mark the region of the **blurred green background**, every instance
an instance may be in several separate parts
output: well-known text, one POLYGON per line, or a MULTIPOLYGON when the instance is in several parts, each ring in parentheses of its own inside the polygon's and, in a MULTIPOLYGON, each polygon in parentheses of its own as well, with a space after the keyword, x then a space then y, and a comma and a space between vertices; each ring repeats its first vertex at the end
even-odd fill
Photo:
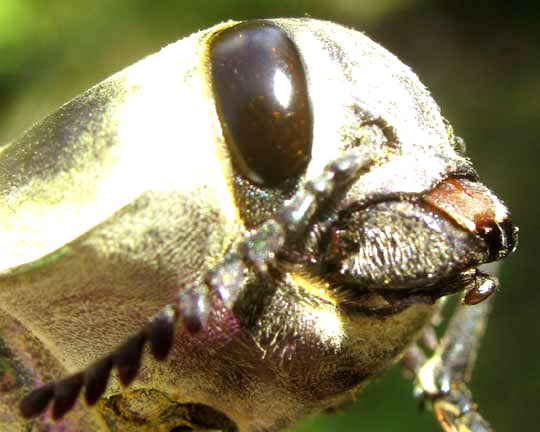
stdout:
MULTIPOLYGON (((501 1, 343 0, 266 1, 242 0, 187 1, 109 0, 0 0, 0 143, 13 138, 62 103, 102 79, 168 43, 223 20, 304 15, 336 21, 365 32, 410 65, 430 89, 458 134, 466 139, 469 153, 486 184, 493 188, 508 204, 521 231, 518 253, 506 261, 502 277, 502 284, 480 356, 472 386, 483 411, 499 431, 538 430, 540 423, 540 364, 536 356, 540 354, 540 327, 536 309, 540 307, 538 247, 540 241, 538 170, 540 158, 537 143, 540 132, 540 10, 534 3, 501 1)), ((359 431, 438 430, 431 414, 418 412, 417 403, 412 397, 412 385, 395 369, 370 385, 354 405, 338 415, 312 419, 297 427, 297 431, 359 431)))

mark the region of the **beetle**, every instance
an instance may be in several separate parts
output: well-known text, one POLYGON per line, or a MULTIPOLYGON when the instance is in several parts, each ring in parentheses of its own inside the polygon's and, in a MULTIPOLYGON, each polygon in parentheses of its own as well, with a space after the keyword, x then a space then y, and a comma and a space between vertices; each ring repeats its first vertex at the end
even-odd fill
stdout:
POLYGON ((280 430, 309 415, 327 411, 350 400, 366 383, 406 355, 417 378, 417 394, 432 404, 445 430, 492 430, 475 407, 466 385, 498 279, 478 267, 502 259, 515 249, 518 233, 505 206, 481 181, 464 152, 464 146, 414 73, 391 54, 359 32, 328 22, 305 18, 227 22, 189 36, 107 79, 74 99, 0 151, 1 302, 2 418, 4 429, 23 430, 28 419, 41 427, 98 430, 171 430, 212 429, 250 431, 280 430), (416 343, 428 331, 446 296, 462 293, 462 305, 430 359, 416 343), (77 403, 80 395, 95 411, 77 403))

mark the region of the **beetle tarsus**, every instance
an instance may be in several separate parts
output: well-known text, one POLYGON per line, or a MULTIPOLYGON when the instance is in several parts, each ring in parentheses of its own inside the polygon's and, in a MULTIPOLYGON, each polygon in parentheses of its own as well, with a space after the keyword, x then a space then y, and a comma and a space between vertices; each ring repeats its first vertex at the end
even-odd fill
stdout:
POLYGON ((452 386, 449 392, 437 398, 433 401, 433 409, 438 420, 446 432, 462 431, 467 432, 494 432, 493 428, 482 416, 477 410, 477 405, 473 402, 471 392, 463 382, 455 382, 452 386))
MULTIPOLYGON (((417 382, 415 392, 416 396, 431 404, 439 421, 447 432, 463 431, 486 432, 492 432, 492 428, 477 410, 470 391, 467 386, 476 358, 476 354, 485 330, 487 319, 491 306, 491 300, 487 300, 473 307, 461 304, 452 319, 438 347, 432 356, 420 368, 418 364, 413 368, 417 370, 417 382)), ((486 276, 494 280, 493 276, 486 276)), ((421 355, 416 357, 421 360, 421 355)))

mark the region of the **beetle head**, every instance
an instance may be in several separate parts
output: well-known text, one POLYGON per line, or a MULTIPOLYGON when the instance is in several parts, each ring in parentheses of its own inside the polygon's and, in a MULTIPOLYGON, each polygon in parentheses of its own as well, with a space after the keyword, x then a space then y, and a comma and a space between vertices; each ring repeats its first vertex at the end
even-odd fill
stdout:
POLYGON ((349 188, 318 209, 306 237, 285 247, 280 254, 283 261, 295 264, 338 287, 354 287, 353 291, 398 291, 404 293, 428 292, 431 300, 463 288, 475 280, 477 265, 503 258, 515 249, 517 231, 504 204, 481 183, 469 160, 465 158, 463 141, 456 137, 426 89, 412 72, 392 55, 360 34, 338 27, 331 31, 333 24, 300 20, 277 20, 273 23, 258 21, 231 27, 214 37, 211 44, 213 85, 224 138, 233 164, 232 175, 237 206, 247 227, 255 227, 271 217, 312 175, 316 175, 328 161, 359 148, 372 156, 370 169, 352 181, 349 188), (286 103, 282 100, 280 76, 286 81, 286 103))
MULTIPOLYGON (((342 312, 344 303, 370 308, 363 295, 374 293, 405 304, 436 299, 443 295, 469 288, 468 303, 482 299, 483 278, 475 269, 482 263, 500 259, 513 250, 517 237, 506 208, 479 180, 433 100, 414 74, 391 54, 361 34, 330 23, 300 19, 223 24, 196 37, 197 60, 185 75, 181 95, 193 104, 178 113, 174 108, 150 112, 145 96, 164 104, 175 85, 142 87, 143 98, 134 90, 137 103, 122 101, 127 114, 118 134, 126 148, 121 166, 130 167, 130 181, 144 180, 136 193, 162 185, 174 186, 168 199, 149 200, 135 210, 140 219, 129 219, 121 236, 104 224, 108 248, 118 240, 118 251, 139 263, 147 276, 147 262, 163 256, 180 288, 176 302, 164 308, 142 330, 85 370, 34 391, 23 400, 20 411, 27 418, 41 414, 53 400, 52 418, 60 418, 71 409, 82 388, 90 405, 104 395, 111 370, 117 368, 121 384, 128 385, 137 377, 145 344, 156 359, 164 360, 172 349, 176 354, 164 368, 150 375, 159 391, 181 391, 230 415, 235 422, 268 420, 269 425, 290 421, 277 410, 276 395, 280 395, 285 416, 304 415, 311 402, 297 402, 307 395, 314 398, 313 412, 328 408, 330 398, 337 402, 364 381, 394 362, 428 321, 434 308, 419 304, 381 320, 369 314, 349 320, 342 312), (202 151, 192 158, 176 157, 187 150, 173 139, 180 129, 202 151), (205 247, 210 231, 220 237, 217 258, 207 259, 205 247), (314 287, 347 294, 337 299, 309 291, 310 277, 320 283, 314 287), (282 363, 286 352, 299 375, 284 381, 282 363), (146 178, 133 169, 134 161, 157 168, 146 178), (258 411, 244 417, 246 388, 258 411), (133 157, 149 141, 156 142, 160 150, 133 157), (206 344, 213 339, 214 346, 199 356, 190 344, 206 344), (181 205, 178 212, 191 215, 180 219, 171 204, 173 195, 181 205), (177 338, 173 330, 180 319, 185 328, 177 338), (243 235, 229 235, 230 228, 238 224, 243 235), (204 218, 214 206, 219 217, 204 218), (141 260, 132 245, 141 244, 141 260), (213 263, 211 268, 199 267, 200 261, 213 263), (159 165, 146 162, 158 154, 159 165), (281 354, 278 367, 271 353, 281 354), (152 227, 149 237, 140 225, 152 227), (188 119, 178 128, 176 118, 188 119), (216 221, 231 218, 230 226, 216 221)), ((139 67, 161 74, 164 57, 185 58, 172 47, 149 62, 145 60, 127 74, 141 75, 139 67)), ((141 281, 131 267, 118 278, 131 294, 141 281)), ((114 263, 98 267, 102 274, 119 274, 114 263)), ((122 197, 126 197, 125 178, 120 176, 122 197)), ((169 272, 159 262, 159 277, 169 272)), ((19 165, 25 168, 26 153, 19 165)), ((67 147, 60 138, 57 146, 67 147)))

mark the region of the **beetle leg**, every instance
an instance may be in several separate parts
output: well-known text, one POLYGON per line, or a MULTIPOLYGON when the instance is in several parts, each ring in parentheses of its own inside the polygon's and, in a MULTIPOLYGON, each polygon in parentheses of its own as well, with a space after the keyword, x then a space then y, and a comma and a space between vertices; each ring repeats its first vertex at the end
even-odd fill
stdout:
POLYGON ((413 343, 403 357, 402 361, 403 371, 403 375, 407 378, 411 379, 415 377, 422 366, 426 362, 427 358, 425 353, 423 349, 417 343, 413 343))
POLYGON ((487 319, 491 306, 491 299, 474 306, 460 305, 452 318, 444 335, 439 345, 432 356, 417 370, 417 385, 415 393, 426 401, 431 403, 439 421, 447 432, 467 431, 482 432, 489 432, 493 431, 490 425, 481 415, 472 399, 472 395, 467 386, 474 364, 479 346, 485 330, 487 319))

